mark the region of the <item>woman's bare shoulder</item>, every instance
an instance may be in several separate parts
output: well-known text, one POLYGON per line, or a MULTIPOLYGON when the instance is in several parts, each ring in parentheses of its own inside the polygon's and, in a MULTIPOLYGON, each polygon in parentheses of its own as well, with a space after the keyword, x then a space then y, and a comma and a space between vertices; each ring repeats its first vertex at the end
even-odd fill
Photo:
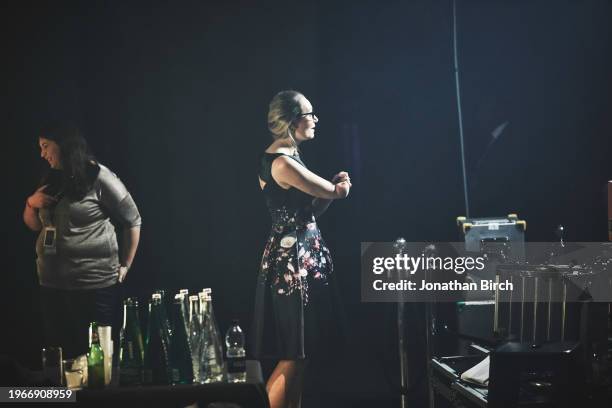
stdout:
POLYGON ((269 146, 264 152, 264 153, 271 154, 278 154, 291 155, 292 153, 292 149, 285 147, 277 147, 273 145, 269 146))

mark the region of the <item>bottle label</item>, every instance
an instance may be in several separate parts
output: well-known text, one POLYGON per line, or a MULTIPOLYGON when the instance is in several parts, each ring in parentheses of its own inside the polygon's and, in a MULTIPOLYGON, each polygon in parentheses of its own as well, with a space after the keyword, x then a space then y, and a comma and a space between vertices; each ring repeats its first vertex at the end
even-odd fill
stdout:
POLYGON ((244 373, 246 370, 246 358, 244 357, 228 357, 227 362, 227 369, 228 373, 244 373))

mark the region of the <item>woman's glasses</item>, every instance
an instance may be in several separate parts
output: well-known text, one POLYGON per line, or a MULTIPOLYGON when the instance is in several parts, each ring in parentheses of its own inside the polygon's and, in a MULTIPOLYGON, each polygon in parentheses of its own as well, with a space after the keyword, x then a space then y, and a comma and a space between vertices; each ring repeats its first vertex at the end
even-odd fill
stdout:
POLYGON ((306 117, 314 121, 314 120, 318 120, 318 119, 317 115, 313 112, 310 112, 306 113, 301 113, 297 115, 296 120, 301 118, 306 117))

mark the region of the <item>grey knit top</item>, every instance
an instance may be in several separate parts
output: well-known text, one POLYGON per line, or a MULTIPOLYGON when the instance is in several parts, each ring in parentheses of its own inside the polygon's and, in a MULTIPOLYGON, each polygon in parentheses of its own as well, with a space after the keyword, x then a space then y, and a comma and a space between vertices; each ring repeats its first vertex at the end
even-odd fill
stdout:
POLYGON ((121 180, 105 166, 98 164, 100 169, 90 191, 79 202, 66 197, 61 198, 53 208, 44 208, 39 211, 39 217, 43 226, 36 243, 38 279, 42 286, 65 289, 95 289, 107 287, 117 282, 119 263, 119 252, 115 229, 111 220, 125 228, 129 228, 141 225, 141 218, 137 207, 121 180), (56 230, 56 254, 46 254, 43 248, 45 226, 54 226, 56 230))

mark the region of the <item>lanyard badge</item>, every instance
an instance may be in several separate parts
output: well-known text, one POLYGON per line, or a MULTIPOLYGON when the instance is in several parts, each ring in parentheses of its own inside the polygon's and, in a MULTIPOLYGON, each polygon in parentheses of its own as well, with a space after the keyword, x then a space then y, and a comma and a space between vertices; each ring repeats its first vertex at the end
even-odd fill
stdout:
POLYGON ((57 251, 56 248, 56 228, 52 226, 46 226, 44 229, 43 251, 45 255, 55 255, 57 251))

